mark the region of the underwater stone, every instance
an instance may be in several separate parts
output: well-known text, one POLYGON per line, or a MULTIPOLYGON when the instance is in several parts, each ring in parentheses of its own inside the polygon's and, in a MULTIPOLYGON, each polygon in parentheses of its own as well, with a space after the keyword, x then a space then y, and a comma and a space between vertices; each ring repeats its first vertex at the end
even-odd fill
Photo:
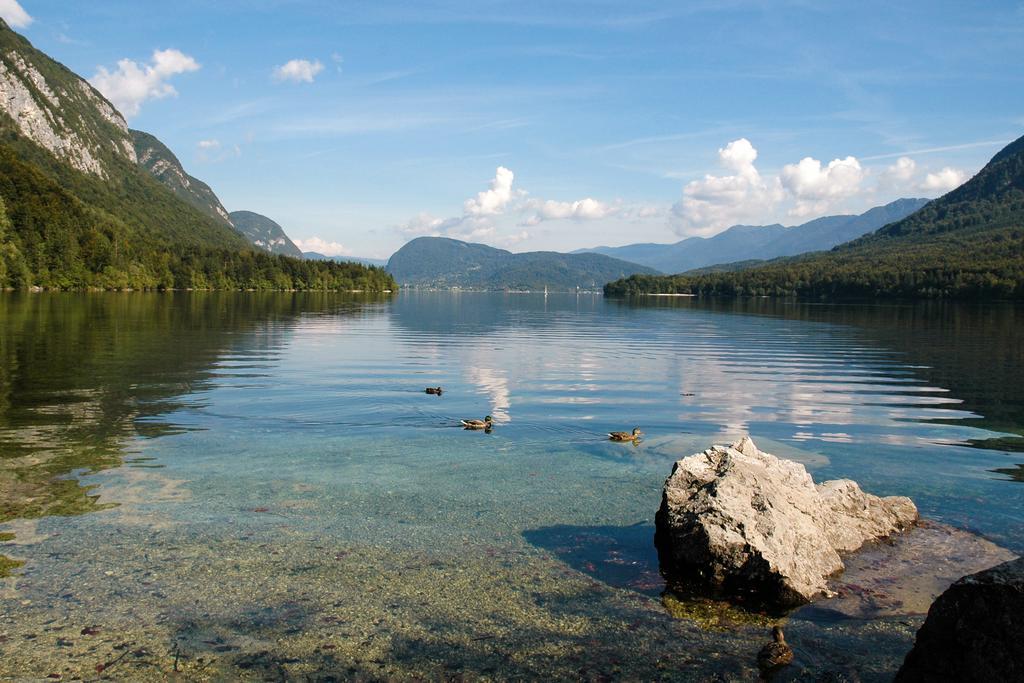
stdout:
POLYGON ((717 446, 677 462, 664 487, 662 505, 656 516, 656 540, 662 571, 670 583, 691 587, 694 583, 720 594, 772 607, 788 607, 804 604, 827 592, 827 578, 845 569, 840 553, 852 552, 868 541, 884 538, 912 526, 919 516, 913 502, 903 497, 881 498, 863 492, 853 480, 827 481, 817 487, 803 465, 762 452, 748 436, 733 446, 717 446))

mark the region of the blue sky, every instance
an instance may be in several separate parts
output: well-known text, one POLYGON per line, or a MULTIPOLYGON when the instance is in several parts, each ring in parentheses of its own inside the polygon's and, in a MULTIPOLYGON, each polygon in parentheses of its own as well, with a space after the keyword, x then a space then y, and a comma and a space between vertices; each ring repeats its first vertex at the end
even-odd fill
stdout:
POLYGON ((523 251, 651 241, 672 242, 689 235, 708 235, 732 224, 799 223, 819 215, 860 211, 902 196, 938 196, 978 170, 1001 146, 1024 132, 1024 2, 1004 2, 656 1, 498 0, 340 1, 312 0, 126 1, 0 0, 0 13, 46 52, 100 86, 129 117, 130 125, 154 133, 176 152, 190 173, 210 183, 229 210, 249 209, 275 218, 297 241, 338 253, 385 257, 416 234, 443 234, 523 251))

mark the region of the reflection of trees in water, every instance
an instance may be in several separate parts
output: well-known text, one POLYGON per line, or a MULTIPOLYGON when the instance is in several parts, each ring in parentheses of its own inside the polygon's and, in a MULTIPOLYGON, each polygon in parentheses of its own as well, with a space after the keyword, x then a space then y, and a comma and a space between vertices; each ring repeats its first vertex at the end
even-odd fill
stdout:
POLYGON ((100 508, 90 488, 65 475, 82 471, 93 472, 119 465, 128 439, 138 436, 152 438, 176 431, 174 425, 159 418, 181 406, 182 397, 207 385, 217 362, 228 354, 267 355, 281 342, 280 337, 301 314, 356 312, 363 304, 360 299, 325 293, 282 294, 232 293, 122 294, 84 294, 0 295, 0 522, 18 518, 80 514, 100 508))
MULTIPOLYGON (((899 363, 912 367, 915 376, 932 386, 945 388, 964 403, 957 409, 975 413, 979 418, 954 420, 953 424, 1024 435, 1024 320, 1024 307, 1011 304, 972 304, 941 302, 825 305, 773 299, 699 299, 653 298, 627 301, 608 301, 612 306, 713 311, 725 314, 760 315, 779 319, 847 326, 863 338, 867 345, 891 351, 899 363)), ((977 440, 974 445, 1002 450, 1024 450, 1024 439, 977 440)))

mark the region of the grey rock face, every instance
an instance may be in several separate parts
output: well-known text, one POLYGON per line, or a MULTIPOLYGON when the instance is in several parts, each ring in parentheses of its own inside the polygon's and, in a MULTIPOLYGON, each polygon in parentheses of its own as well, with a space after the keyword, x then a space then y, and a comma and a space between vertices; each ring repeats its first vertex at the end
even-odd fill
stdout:
POLYGON ((827 592, 827 578, 845 568, 840 553, 851 552, 872 540, 886 537, 912 525, 918 518, 916 507, 907 497, 881 498, 863 492, 855 482, 843 480, 816 485, 803 465, 761 452, 750 438, 746 438, 730 447, 717 446, 677 462, 664 487, 662 504, 656 518, 656 541, 663 571, 671 583, 699 585, 737 598, 778 607, 801 605, 827 592))
POLYGON ((136 158, 125 121, 121 115, 88 84, 72 76, 78 88, 65 89, 49 81, 39 69, 14 50, 0 56, 0 111, 10 117, 20 133, 78 170, 104 178, 108 175, 102 158, 106 151, 134 163, 136 158), (74 116, 70 111, 93 111, 95 117, 74 116))
POLYGON ((912 683, 928 681, 965 681, 969 682, 1016 681, 1024 680, 1024 558, 1019 558, 990 569, 963 578, 955 583, 934 602, 922 627, 918 632, 915 645, 907 657, 895 680, 900 683, 912 683))

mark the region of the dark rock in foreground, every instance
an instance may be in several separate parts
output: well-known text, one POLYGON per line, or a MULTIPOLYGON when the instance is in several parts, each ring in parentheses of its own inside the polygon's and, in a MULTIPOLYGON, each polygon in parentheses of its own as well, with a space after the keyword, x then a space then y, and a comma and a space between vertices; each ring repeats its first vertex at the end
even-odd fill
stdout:
POLYGON ((937 599, 929 611, 926 621, 918 633, 915 644, 895 680, 902 683, 945 680, 989 682, 1024 680, 1024 557, 960 579, 937 599))
POLYGON ((730 597, 779 608, 801 605, 827 592, 827 578, 844 569, 840 553, 855 551, 868 541, 885 538, 914 524, 918 517, 916 507, 907 497, 880 498, 863 492, 855 482, 845 480, 825 482, 817 487, 803 465, 760 452, 749 437, 730 447, 718 446, 677 462, 665 485, 662 504, 656 518, 656 543, 663 572, 670 584, 707 588, 730 597))

